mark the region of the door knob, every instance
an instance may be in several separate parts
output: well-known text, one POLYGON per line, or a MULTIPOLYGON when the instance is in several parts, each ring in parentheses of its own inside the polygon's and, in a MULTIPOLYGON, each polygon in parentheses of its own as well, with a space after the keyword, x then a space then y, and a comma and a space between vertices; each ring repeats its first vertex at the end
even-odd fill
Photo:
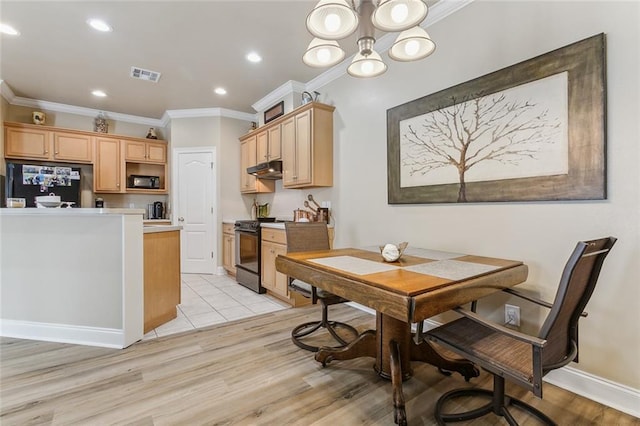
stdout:
POLYGON ((183 217, 179 217, 178 220, 178 221, 183 222, 184 220, 184 218, 183 217))

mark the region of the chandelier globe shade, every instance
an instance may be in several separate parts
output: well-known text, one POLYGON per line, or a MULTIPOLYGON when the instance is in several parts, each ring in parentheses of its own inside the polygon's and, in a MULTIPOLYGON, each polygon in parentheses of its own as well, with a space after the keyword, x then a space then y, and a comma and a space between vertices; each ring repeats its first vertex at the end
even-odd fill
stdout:
POLYGON ((421 0, 381 0, 373 13, 371 18, 374 26, 380 30, 388 32, 397 32, 406 30, 417 25, 426 18, 428 11, 427 5, 421 0))
POLYGON ((389 57, 397 61, 406 62, 422 59, 428 56, 434 52, 436 46, 428 34, 423 28, 417 26, 399 34, 398 37, 388 52, 389 57))
POLYGON ((325 67, 332 66, 342 61, 345 56, 345 52, 339 45, 337 41, 329 40, 325 40, 318 38, 314 38, 309 45, 303 56, 303 62, 307 65, 313 67, 325 67))
POLYGON ((387 65, 382 60, 380 56, 377 52, 373 51, 368 55, 366 56, 360 53, 356 54, 351 64, 347 69, 348 74, 354 77, 366 78, 369 77, 376 77, 387 71, 387 65))
POLYGON ((348 4, 347 0, 321 0, 307 16, 306 25, 309 32, 315 37, 326 40, 338 40, 346 37, 352 34, 358 28, 358 13, 348 4))

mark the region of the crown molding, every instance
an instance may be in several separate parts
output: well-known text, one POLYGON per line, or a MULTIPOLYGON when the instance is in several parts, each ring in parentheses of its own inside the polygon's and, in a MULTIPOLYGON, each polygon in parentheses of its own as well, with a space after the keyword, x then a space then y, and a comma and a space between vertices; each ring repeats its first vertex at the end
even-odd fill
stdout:
POLYGON ((9 104, 13 105, 58 112, 67 113, 84 116, 95 117, 101 112, 109 119, 137 124, 147 125, 153 127, 167 127, 173 118, 212 117, 224 117, 247 121, 257 121, 257 115, 228 109, 220 108, 187 109, 177 110, 167 110, 163 115, 162 119, 157 119, 88 108, 15 96, 12 90, 4 80, 0 80, 0 94, 6 99, 9 104))
POLYGON ((12 90, 4 80, 0 80, 0 95, 5 98, 6 101, 11 104, 11 103, 16 96, 12 90))
POLYGON ((197 109, 191 109, 169 110, 166 111, 162 119, 163 127, 167 127, 172 119, 185 118, 219 117, 221 117, 236 119, 250 122, 257 121, 257 115, 223 108, 201 108, 197 109))
POLYGON ((290 80, 271 92, 267 95, 252 105, 252 107, 256 112, 262 111, 279 101, 286 96, 292 93, 296 92, 301 93, 307 89, 306 84, 292 80, 290 80))

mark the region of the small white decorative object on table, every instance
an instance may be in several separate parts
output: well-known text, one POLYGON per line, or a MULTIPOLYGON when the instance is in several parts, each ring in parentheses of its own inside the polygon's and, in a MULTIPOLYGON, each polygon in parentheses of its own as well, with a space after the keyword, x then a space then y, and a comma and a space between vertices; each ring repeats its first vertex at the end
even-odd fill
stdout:
POLYGON ((391 244, 390 243, 380 247, 380 249, 383 259, 388 262, 393 262, 398 260, 402 255, 404 251, 408 245, 408 242, 403 242, 397 245, 391 244))

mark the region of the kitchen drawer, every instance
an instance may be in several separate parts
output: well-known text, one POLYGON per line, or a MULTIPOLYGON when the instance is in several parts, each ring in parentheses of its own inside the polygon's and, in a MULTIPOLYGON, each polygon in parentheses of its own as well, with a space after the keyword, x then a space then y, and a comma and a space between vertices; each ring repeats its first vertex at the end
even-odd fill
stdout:
POLYGON ((228 223, 223 223, 223 233, 232 234, 235 232, 234 228, 234 224, 228 223))
POLYGON ((280 244, 286 244, 286 234, 285 230, 276 229, 270 228, 262 228, 262 240, 269 241, 280 244))

